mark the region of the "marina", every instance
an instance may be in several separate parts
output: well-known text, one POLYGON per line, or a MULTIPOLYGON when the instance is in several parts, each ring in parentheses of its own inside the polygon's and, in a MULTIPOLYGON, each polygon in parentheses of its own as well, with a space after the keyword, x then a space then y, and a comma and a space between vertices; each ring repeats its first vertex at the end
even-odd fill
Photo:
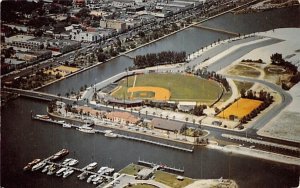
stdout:
POLYGON ((65 155, 66 157, 65 151, 70 152, 66 149, 62 149, 62 150, 42 160, 38 159, 36 159, 26 165, 23 169, 25 171, 31 170, 32 171, 39 171, 39 169, 42 173, 46 173, 47 175, 51 175, 55 174, 56 176, 66 178, 76 172, 77 172, 81 173, 77 176, 79 180, 83 180, 89 177, 87 181, 87 184, 91 182, 95 185, 100 185, 97 187, 102 187, 104 182, 108 183, 113 180, 113 174, 114 170, 113 168, 105 167, 100 167, 99 171, 94 170, 97 168, 98 164, 97 162, 93 162, 89 164, 82 168, 73 167, 79 162, 79 161, 75 159, 68 158, 66 159, 62 162, 53 162, 52 160, 53 158, 62 159, 65 155), (31 165, 36 164, 33 166, 31 165))
MULTIPOLYGON (((72 124, 68 124, 68 128, 74 128, 77 130, 82 132, 91 134, 92 133, 98 133, 102 134, 107 137, 116 138, 122 138, 135 141, 142 142, 150 144, 157 145, 163 147, 169 148, 186 152, 192 153, 194 149, 194 147, 191 148, 191 149, 173 145, 168 144, 160 142, 154 141, 147 139, 141 138, 125 135, 114 133, 113 134, 111 130, 100 130, 93 128, 85 126, 81 126, 72 124)), ((49 119, 42 118, 38 116, 32 116, 33 119, 47 122, 56 124, 61 126, 64 127, 65 123, 64 123, 60 121, 53 120, 49 118, 49 119)))

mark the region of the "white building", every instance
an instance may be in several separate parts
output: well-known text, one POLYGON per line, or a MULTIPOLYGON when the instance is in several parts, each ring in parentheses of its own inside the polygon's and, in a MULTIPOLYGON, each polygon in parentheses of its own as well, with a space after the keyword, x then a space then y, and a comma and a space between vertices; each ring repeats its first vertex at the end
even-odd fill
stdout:
POLYGON ((100 40, 101 39, 101 35, 97 32, 89 32, 83 31, 80 29, 76 30, 72 30, 71 34, 70 32, 71 40, 73 40, 83 42, 96 42, 100 40))

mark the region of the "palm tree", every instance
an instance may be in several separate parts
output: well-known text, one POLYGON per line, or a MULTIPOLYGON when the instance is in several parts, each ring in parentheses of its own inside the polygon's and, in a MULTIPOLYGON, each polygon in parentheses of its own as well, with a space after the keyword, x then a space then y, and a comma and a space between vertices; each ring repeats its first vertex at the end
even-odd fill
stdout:
POLYGON ((81 116, 82 118, 83 110, 83 109, 79 109, 81 110, 79 112, 81 116))

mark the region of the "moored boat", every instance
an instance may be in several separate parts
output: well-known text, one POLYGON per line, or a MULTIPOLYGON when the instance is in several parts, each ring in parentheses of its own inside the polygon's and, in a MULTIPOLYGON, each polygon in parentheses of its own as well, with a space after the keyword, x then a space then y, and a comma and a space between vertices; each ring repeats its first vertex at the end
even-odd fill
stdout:
POLYGON ((73 169, 68 169, 64 171, 63 174, 63 178, 65 178, 71 175, 74 171, 73 169))
POLYGON ((43 168, 42 173, 46 173, 51 165, 47 165, 43 168))
POLYGON ((75 159, 72 159, 68 164, 69 166, 73 166, 77 164, 78 164, 79 161, 75 159))
POLYGON ((88 172, 84 172, 77 176, 79 178, 79 180, 83 180, 88 176, 88 172))
POLYGON ((53 160, 51 161, 56 160, 57 160, 67 155, 69 152, 67 149, 62 149, 62 150, 53 155, 50 160, 53 160))
POLYGON ((36 117, 38 118, 45 119, 49 119, 51 118, 47 115, 41 115, 37 114, 36 117))
POLYGON ((71 128, 72 126, 72 125, 67 123, 63 123, 62 126, 62 127, 67 128, 71 128))
POLYGON ((92 170, 96 168, 97 166, 97 162, 92 162, 94 163, 90 163, 86 168, 86 170, 92 170))
POLYGON ((87 183, 89 183, 96 177, 98 176, 95 174, 92 175, 88 177, 90 178, 87 179, 87 183))
POLYGON ((104 136, 114 138, 118 137, 117 136, 117 134, 113 133, 105 133, 104 136))
POLYGON ((65 171, 68 169, 65 167, 64 167, 60 169, 56 172, 56 176, 61 176, 64 172, 65 171))
POLYGON ((90 127, 85 126, 77 128, 77 130, 85 133, 89 133, 92 134, 96 132, 95 129, 94 129, 90 127))
POLYGON ((31 170, 34 171, 38 170, 44 167, 46 164, 45 162, 41 162, 33 166, 31 170))
POLYGON ((33 166, 40 162, 42 160, 40 159, 34 159, 34 160, 28 163, 23 169, 24 171, 31 170, 33 166))

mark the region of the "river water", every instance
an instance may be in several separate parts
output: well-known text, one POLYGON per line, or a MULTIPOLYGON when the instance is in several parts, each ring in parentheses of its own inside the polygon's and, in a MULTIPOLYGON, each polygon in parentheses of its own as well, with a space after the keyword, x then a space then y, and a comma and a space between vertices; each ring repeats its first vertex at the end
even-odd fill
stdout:
MULTIPOLYGON (((72 187, 94 187, 76 179, 76 174, 66 179, 48 176, 39 172, 35 173, 25 173, 21 170, 25 164, 35 158, 42 158, 47 157, 63 147, 67 148, 71 151, 70 156, 79 159, 81 167, 90 162, 97 161, 101 166, 106 165, 110 165, 118 170, 132 162, 136 162, 139 158, 159 163, 159 162, 185 169, 185 175, 194 178, 231 178, 237 181, 240 187, 293 187, 298 186, 299 168, 295 167, 244 156, 232 154, 228 154, 213 150, 209 150, 204 148, 197 148, 193 154, 132 141, 120 139, 112 139, 99 135, 88 135, 74 130, 64 129, 51 124, 30 119, 30 111, 41 114, 46 113, 46 104, 29 99, 19 98, 1 109, 1 185, 8 188, 21 187, 35 188, 72 187)), ((41 90, 52 93, 59 93, 63 94, 72 90, 77 90, 84 84, 90 85, 100 81, 123 70, 132 63, 130 59, 125 57, 121 57, 110 62, 94 68, 80 74, 47 87, 41 90)), ((167 38, 151 45, 152 47, 148 46, 143 50, 138 50, 132 54, 139 54, 153 52, 158 49, 162 51, 171 48, 179 51, 186 48, 191 52, 203 46, 205 42, 194 45, 195 39, 187 37, 195 32, 195 37, 200 41, 204 41, 208 44, 215 40, 227 36, 213 32, 204 35, 202 30, 191 28, 170 37, 170 42, 167 38), (210 34, 215 36, 210 38, 210 34), (190 34, 185 35, 186 31, 190 34), (181 44, 186 45, 183 48, 181 44)), ((286 17, 282 11, 286 11, 285 14, 293 13, 290 15, 300 15, 299 7, 276 10, 260 13, 256 13, 258 19, 266 20, 264 18, 269 15, 268 19, 280 20, 280 17, 286 17)), ((274 27, 285 27, 290 20, 274 26, 274 27)), ((224 20, 229 19, 228 14, 216 19, 224 20)), ((265 30, 261 24, 255 31, 265 30)), ((234 19, 238 19, 247 15, 236 15, 234 19)), ((248 28, 247 32, 252 32, 253 27, 248 28)), ((294 22, 295 25, 289 25, 295 27, 300 23, 294 22)))

